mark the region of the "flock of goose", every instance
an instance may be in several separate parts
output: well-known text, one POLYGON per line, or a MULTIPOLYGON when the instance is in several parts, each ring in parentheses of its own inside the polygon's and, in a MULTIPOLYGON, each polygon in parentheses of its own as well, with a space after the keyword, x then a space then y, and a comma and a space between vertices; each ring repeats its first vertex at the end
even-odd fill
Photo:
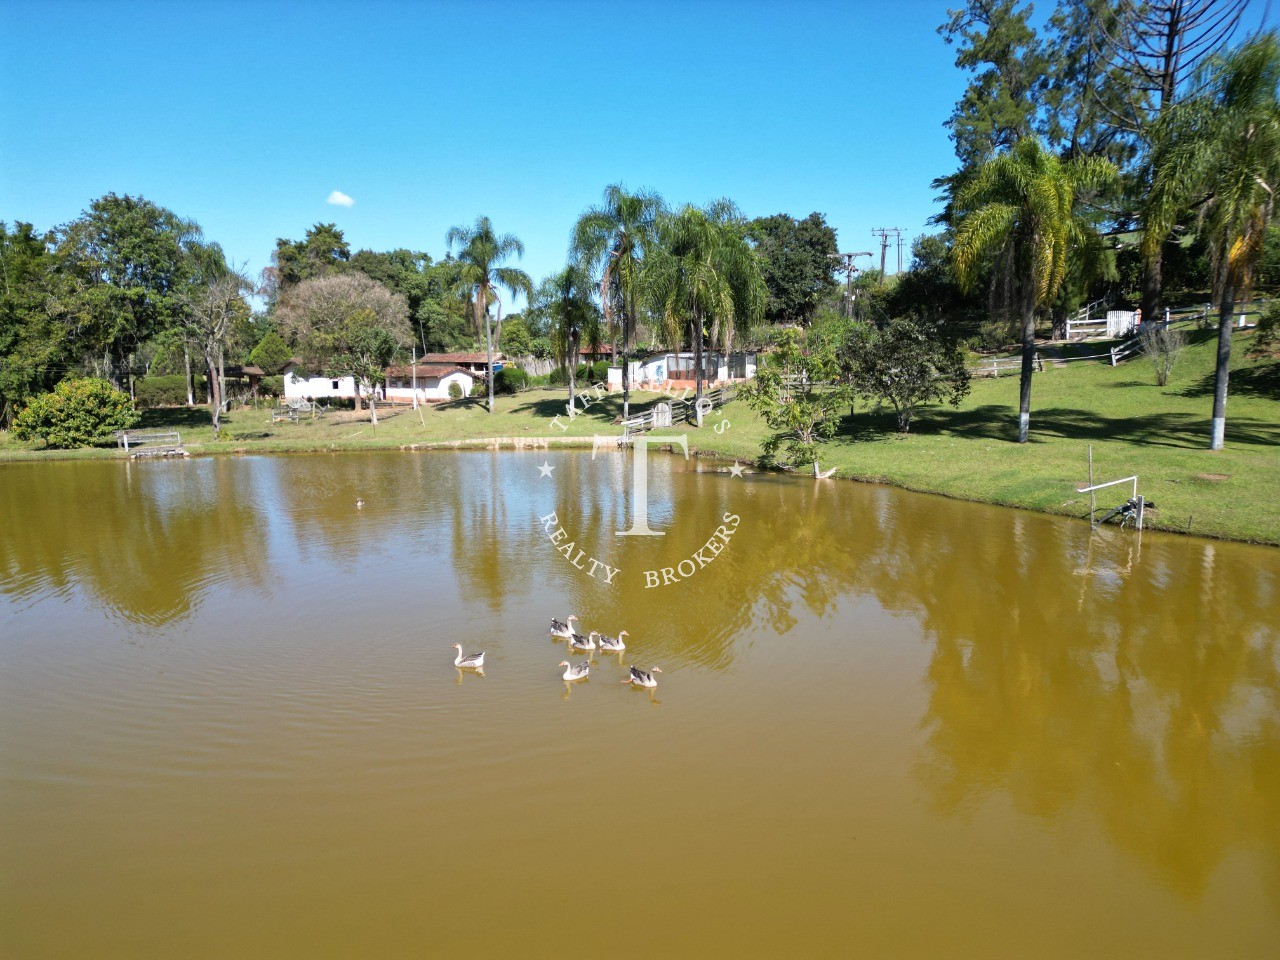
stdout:
MULTIPOLYGON (((571 614, 566 621, 551 618, 549 635, 566 641, 569 651, 590 653, 598 648, 603 651, 622 653, 626 648, 623 638, 629 633, 625 630, 620 631, 616 637, 592 631, 585 635, 576 632, 573 625, 579 619, 571 614)), ((631 665, 629 676, 620 682, 651 689, 658 685, 654 675, 663 671, 655 665, 648 672, 631 665)), ((464 654, 460 644, 455 642, 452 646, 458 651, 453 665, 461 669, 483 670, 485 653, 464 654)), ((566 659, 557 665, 565 668, 562 678, 567 682, 582 680, 589 676, 590 660, 573 663, 566 659)))

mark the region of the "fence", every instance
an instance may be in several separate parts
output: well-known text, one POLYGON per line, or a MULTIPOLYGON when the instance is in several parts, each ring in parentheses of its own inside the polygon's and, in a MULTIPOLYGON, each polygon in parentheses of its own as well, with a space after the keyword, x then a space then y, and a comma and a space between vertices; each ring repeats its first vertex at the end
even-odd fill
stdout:
MULTIPOLYGON (((1002 371, 1015 371, 1020 373, 1021 367, 1021 357, 995 357, 977 366, 968 368, 970 376, 987 376, 998 378, 1002 371)), ((1033 358, 1033 370, 1043 372, 1044 364, 1041 356, 1037 351, 1033 358)))

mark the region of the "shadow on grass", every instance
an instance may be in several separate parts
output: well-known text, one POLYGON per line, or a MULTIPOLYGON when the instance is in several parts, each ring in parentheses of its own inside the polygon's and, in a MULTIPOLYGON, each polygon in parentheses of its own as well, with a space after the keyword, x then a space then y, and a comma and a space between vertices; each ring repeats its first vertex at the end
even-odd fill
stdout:
MULTIPOLYGON (((1228 383, 1228 401, 1232 394, 1241 394, 1273 399, 1280 399, 1280 361, 1230 371, 1228 383)), ((1215 383, 1215 374, 1210 373, 1180 391, 1182 396, 1199 398, 1212 396, 1215 383)), ((1228 414, 1228 428, 1231 422, 1228 414)))
POLYGON ((183 407, 150 408, 142 411, 138 427, 142 429, 189 429, 211 426, 211 415, 208 409, 197 407, 191 408, 183 407))
MULTIPOLYGON (((1030 443, 1052 438, 1084 440, 1118 440, 1138 444, 1189 449, 1207 449, 1210 425, 1207 417, 1184 413, 1155 412, 1136 416, 1108 418, 1090 412, 1064 408, 1032 409, 1030 443)), ((920 435, 949 435, 973 439, 1016 441, 1017 413, 1010 407, 991 404, 964 410, 929 408, 912 420, 911 432, 920 435)), ((896 417, 890 413, 861 413, 842 421, 836 436, 854 443, 888 439, 896 434, 896 417)), ((1266 446, 1280 444, 1280 423, 1244 417, 1227 418, 1227 442, 1266 446)))

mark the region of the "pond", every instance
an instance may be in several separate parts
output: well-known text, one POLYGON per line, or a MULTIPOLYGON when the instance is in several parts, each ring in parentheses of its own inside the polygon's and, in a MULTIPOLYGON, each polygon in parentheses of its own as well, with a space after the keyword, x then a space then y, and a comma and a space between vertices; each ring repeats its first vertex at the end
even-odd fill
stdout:
POLYGON ((596 452, 387 453, 0 466, 0 955, 12 957, 691 956, 1276 956, 1280 949, 1280 550, 1115 529, 859 484, 755 474, 653 453, 639 479, 632 453, 596 452), (569 654, 547 625, 572 613, 583 630, 628 631, 626 653, 569 654), (662 667, 655 690, 621 684, 630 665, 662 667), (484 673, 455 670, 453 643, 486 654, 484 673), (560 678, 563 660, 592 663, 588 679, 571 685, 560 678), (634 535, 638 511, 656 536, 634 535))

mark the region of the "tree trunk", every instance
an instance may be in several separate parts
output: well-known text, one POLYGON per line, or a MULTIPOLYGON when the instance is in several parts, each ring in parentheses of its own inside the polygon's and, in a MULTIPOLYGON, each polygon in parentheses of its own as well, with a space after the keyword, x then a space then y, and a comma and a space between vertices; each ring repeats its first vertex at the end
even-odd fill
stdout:
POLYGON ((568 412, 571 420, 576 416, 575 397, 575 371, 578 352, 577 335, 571 335, 568 342, 567 375, 569 394, 568 412))
POLYGON ((1022 344, 1018 443, 1027 443, 1029 430, 1030 405, 1035 345, 1035 313, 1033 304, 1024 302, 1022 321, 1022 344))
POLYGON ((218 375, 217 361, 213 351, 205 351, 205 360, 208 371, 208 388, 213 430, 215 439, 217 438, 220 428, 221 402, 220 382, 218 375))
POLYGON ((216 348, 218 371, 218 381, 219 413, 221 411, 222 406, 226 404, 225 362, 224 352, 219 344, 216 348))
POLYGON ((376 387, 371 387, 369 399, 369 407, 371 415, 371 425, 376 427, 378 423, 376 408, 376 387))
POLYGON ((1143 317, 1152 318, 1160 316, 1160 303, 1162 296, 1162 250, 1158 249, 1146 262, 1144 271, 1142 295, 1140 305, 1143 317))
POLYGON ((702 428, 702 410, 700 406, 702 396, 703 367, 701 319, 696 310, 692 327, 696 369, 695 410, 697 427, 702 428))
POLYGON ((1222 450, 1225 442, 1225 408, 1227 399, 1232 326, 1234 310, 1234 291, 1232 283, 1224 279, 1220 305, 1216 371, 1215 378, 1211 441, 1210 450, 1222 450))
POLYGON ((184 343, 184 359, 185 381, 187 392, 187 406, 190 407, 194 405, 193 385, 191 369, 189 344, 184 343))

